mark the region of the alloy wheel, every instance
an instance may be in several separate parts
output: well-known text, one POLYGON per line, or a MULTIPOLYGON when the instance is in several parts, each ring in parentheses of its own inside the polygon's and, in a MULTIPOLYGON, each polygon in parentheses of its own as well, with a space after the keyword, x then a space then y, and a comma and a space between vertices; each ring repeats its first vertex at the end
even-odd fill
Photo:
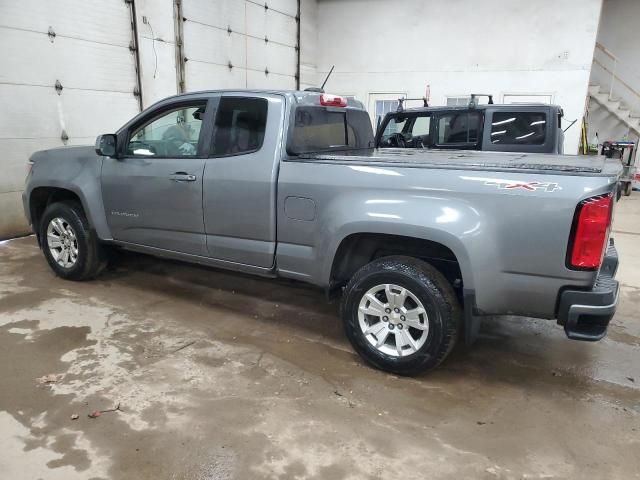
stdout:
POLYGON ((56 262, 58 264, 64 268, 71 268, 76 264, 78 257, 78 243, 74 229, 71 226, 64 218, 56 217, 49 222, 47 229, 47 244, 51 255, 56 262))
POLYGON ((401 357, 413 354, 421 348, 427 340, 429 329, 428 315, 423 305, 416 295, 404 287, 393 284, 379 284, 370 289, 362 296, 358 309, 359 325, 367 341, 379 351, 388 355, 396 357, 401 357))

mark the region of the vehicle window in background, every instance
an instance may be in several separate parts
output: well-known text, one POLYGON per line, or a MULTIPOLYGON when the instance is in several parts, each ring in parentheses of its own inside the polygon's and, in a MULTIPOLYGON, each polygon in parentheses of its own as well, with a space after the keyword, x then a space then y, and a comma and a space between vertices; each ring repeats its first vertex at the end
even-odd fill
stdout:
POLYGON ((385 126, 379 142, 380 147, 403 148, 423 148, 429 146, 429 137, 431 117, 430 114, 409 114, 405 115, 395 114, 385 126))
POLYGON ((319 107, 298 107, 295 111, 294 127, 289 140, 288 151, 294 154, 356 148, 370 148, 373 144, 373 135, 369 118, 365 111, 333 111, 319 107))
POLYGON ((428 135, 430 130, 430 124, 431 116, 420 116, 415 118, 412 128, 411 132, 413 136, 421 136, 428 135))
POLYGON ((491 143, 497 144, 540 145, 545 144, 546 134, 546 114, 541 112, 494 112, 492 117, 491 136, 491 143))
POLYGON ((407 122, 407 117, 392 117, 389 121, 385 127, 381 137, 381 143, 386 143, 394 134, 399 133, 403 131, 407 122))
POLYGON ((206 107, 206 102, 198 105, 176 109, 165 114, 140 127, 131 134, 126 151, 128 155, 145 156, 176 157, 188 157, 196 155, 204 112, 206 107))
POLYGON ((266 99, 260 98, 234 97, 223 97, 220 101, 216 114, 212 154, 216 156, 233 155, 254 152, 260 149, 263 143, 267 117, 268 103, 266 99))
POLYGON ((476 143, 478 140, 480 121, 480 114, 467 112, 454 112, 440 117, 438 121, 438 145, 447 145, 476 143))

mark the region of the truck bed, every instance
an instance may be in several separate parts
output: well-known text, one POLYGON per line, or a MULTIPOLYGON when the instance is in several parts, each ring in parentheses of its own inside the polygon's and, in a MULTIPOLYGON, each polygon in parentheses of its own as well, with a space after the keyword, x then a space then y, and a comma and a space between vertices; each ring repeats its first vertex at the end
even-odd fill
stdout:
POLYGON ((456 150, 433 150, 384 148, 376 149, 341 151, 326 153, 306 153, 287 161, 330 163, 361 165, 394 166, 408 168, 421 168, 467 170, 512 171, 535 172, 541 174, 603 176, 618 176, 621 171, 621 164, 618 160, 607 159, 603 156, 588 156, 503 152, 456 150))

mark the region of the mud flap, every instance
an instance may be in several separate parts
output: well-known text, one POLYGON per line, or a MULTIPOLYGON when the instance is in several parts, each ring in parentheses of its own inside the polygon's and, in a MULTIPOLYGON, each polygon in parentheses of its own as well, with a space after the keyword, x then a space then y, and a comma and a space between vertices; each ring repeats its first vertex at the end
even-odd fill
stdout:
POLYGON ((474 315, 475 305, 475 293, 472 291, 464 291, 464 320, 463 333, 465 346, 471 346, 477 339, 479 334, 481 323, 481 317, 474 315))

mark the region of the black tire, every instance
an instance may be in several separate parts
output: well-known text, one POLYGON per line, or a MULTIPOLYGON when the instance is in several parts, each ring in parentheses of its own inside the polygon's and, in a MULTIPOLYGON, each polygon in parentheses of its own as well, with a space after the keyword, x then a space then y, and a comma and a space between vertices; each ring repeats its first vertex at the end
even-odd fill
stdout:
POLYGON ((346 334, 357 353, 372 366, 391 373, 408 376, 418 374, 435 368, 446 358, 456 343, 462 319, 462 312, 453 288, 443 275, 428 263, 411 257, 392 256, 378 259, 362 267, 351 279, 344 291, 341 306, 341 313, 346 334), (380 351, 368 341, 359 323, 358 312, 360 301, 369 289, 382 284, 394 284, 407 289, 419 299, 427 312, 429 327, 425 343, 414 353, 403 356, 394 356, 380 351))
POLYGON ((45 210, 40 222, 40 241, 46 259, 55 274, 64 279, 78 281, 87 280, 95 277, 104 269, 107 263, 104 249, 100 243, 95 232, 90 226, 82 207, 77 201, 64 201, 50 204, 45 210), (49 247, 47 237, 47 229, 51 220, 59 217, 69 224, 75 233, 78 248, 77 261, 70 267, 64 267, 57 263, 49 247))
POLYGON ((623 192, 624 196, 630 196, 632 192, 633 186, 632 182, 630 181, 624 184, 623 192))

